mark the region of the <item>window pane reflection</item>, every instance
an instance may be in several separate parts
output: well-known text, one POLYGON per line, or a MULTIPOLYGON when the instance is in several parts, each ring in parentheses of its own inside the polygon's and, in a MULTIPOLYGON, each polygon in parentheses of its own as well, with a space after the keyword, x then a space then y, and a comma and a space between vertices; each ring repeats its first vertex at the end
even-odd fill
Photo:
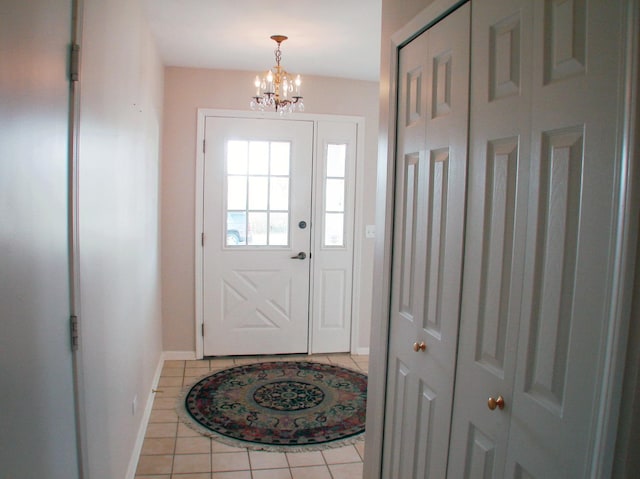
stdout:
POLYGON ((327 179, 326 182, 325 210, 328 212, 344 212, 344 197, 345 193, 344 188, 344 180, 340 179, 327 179))
POLYGON ((227 182, 227 208, 230 210, 246 210, 246 195, 247 193, 246 176, 229 176, 227 182))
POLYGON ((253 177, 249 177, 249 210, 267 210, 268 204, 268 177, 253 177))
POLYGON ((248 149, 248 142, 235 140, 231 140, 227 142, 227 174, 247 174, 248 149))
POLYGON ((289 198, 289 178, 275 177, 271 177, 270 194, 270 199, 269 210, 288 210, 289 198))
POLYGON ((285 246, 289 244, 290 166, 291 142, 284 142, 229 140, 227 144, 226 171, 226 246, 285 246))
POLYGON ((324 242, 325 246, 343 246, 344 242, 344 213, 325 213, 325 229, 324 242))
POLYGON ((288 213, 270 213, 269 238, 269 245, 276 246, 288 245, 288 213))
POLYGON ((261 141, 253 141, 249 143, 249 174, 256 175, 267 175, 269 172, 269 142, 261 141))
POLYGON ((345 177, 346 144, 329 144, 327 147, 327 157, 326 161, 327 167, 327 177, 345 177))
POLYGON ((232 245, 247 245, 247 238, 246 213, 242 211, 240 212, 227 212, 226 235, 226 242, 227 246, 232 245))
POLYGON ((267 245, 267 213, 263 212, 249 212, 249 228, 250 234, 248 242, 249 245, 267 245))

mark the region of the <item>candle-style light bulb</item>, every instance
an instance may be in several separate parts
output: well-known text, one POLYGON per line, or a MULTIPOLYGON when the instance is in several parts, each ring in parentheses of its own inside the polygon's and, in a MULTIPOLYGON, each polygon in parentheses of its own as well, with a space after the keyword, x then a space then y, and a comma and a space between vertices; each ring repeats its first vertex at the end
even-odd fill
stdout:
POLYGON ((256 96, 260 96, 260 89, 261 83, 260 79, 258 75, 256 75, 254 82, 254 84, 256 88, 256 96))
POLYGON ((273 75, 271 70, 269 70, 267 74, 266 81, 267 79, 267 91, 271 93, 273 93, 273 75))
POLYGON ((301 96, 301 79, 300 75, 297 75, 295 80, 296 90, 296 96, 301 96))

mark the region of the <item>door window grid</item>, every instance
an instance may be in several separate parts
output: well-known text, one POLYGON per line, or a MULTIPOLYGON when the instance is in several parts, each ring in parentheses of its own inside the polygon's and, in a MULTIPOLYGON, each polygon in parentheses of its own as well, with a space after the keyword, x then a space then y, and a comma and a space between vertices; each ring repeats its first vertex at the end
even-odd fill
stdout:
POLYGON ((289 207, 290 177, 290 159, 291 143, 279 141, 263 141, 229 140, 227 144, 226 171, 227 204, 226 217, 226 236, 225 245, 229 247, 248 246, 289 246, 289 207))
POLYGON ((326 154, 326 165, 324 183, 324 218, 323 247, 344 247, 345 243, 345 220, 346 152, 347 144, 331 143, 327 145, 326 154))

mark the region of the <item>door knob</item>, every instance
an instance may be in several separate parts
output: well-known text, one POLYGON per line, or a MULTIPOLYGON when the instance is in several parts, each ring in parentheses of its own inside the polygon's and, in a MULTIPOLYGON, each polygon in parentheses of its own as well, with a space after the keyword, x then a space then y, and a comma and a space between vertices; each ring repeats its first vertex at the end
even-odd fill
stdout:
POLYGON ((497 408, 496 407, 502 410, 505 406, 505 402, 503 397, 500 394, 497 398, 489 397, 487 405, 490 410, 494 410, 497 408))
POLYGON ((302 252, 300 252, 296 255, 291 257, 291 259, 297 259, 302 260, 306 259, 307 256, 306 253, 302 252))
POLYGON ((424 341, 419 342, 421 343, 415 342, 413 345, 413 349, 415 352, 424 351, 426 350, 426 345, 424 341))

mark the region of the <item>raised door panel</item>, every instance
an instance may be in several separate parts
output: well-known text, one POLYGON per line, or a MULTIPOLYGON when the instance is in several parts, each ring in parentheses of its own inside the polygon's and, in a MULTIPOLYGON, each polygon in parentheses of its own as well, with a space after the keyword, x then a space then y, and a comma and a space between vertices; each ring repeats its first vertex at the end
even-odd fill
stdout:
POLYGON ((616 120, 618 112, 621 35, 621 2, 590 2, 578 0, 534 2, 534 76, 532 106, 531 175, 521 323, 507 465, 507 476, 553 479, 590 477, 594 452, 601 382, 604 372, 604 348, 611 316, 609 310, 613 237, 618 190, 616 183, 616 120))
POLYGON ((383 458, 383 478, 441 478, 446 474, 447 457, 459 312, 467 148, 468 97, 469 5, 465 5, 418 37, 400 51, 398 129, 396 163, 396 198, 388 376, 386 430, 383 458))

